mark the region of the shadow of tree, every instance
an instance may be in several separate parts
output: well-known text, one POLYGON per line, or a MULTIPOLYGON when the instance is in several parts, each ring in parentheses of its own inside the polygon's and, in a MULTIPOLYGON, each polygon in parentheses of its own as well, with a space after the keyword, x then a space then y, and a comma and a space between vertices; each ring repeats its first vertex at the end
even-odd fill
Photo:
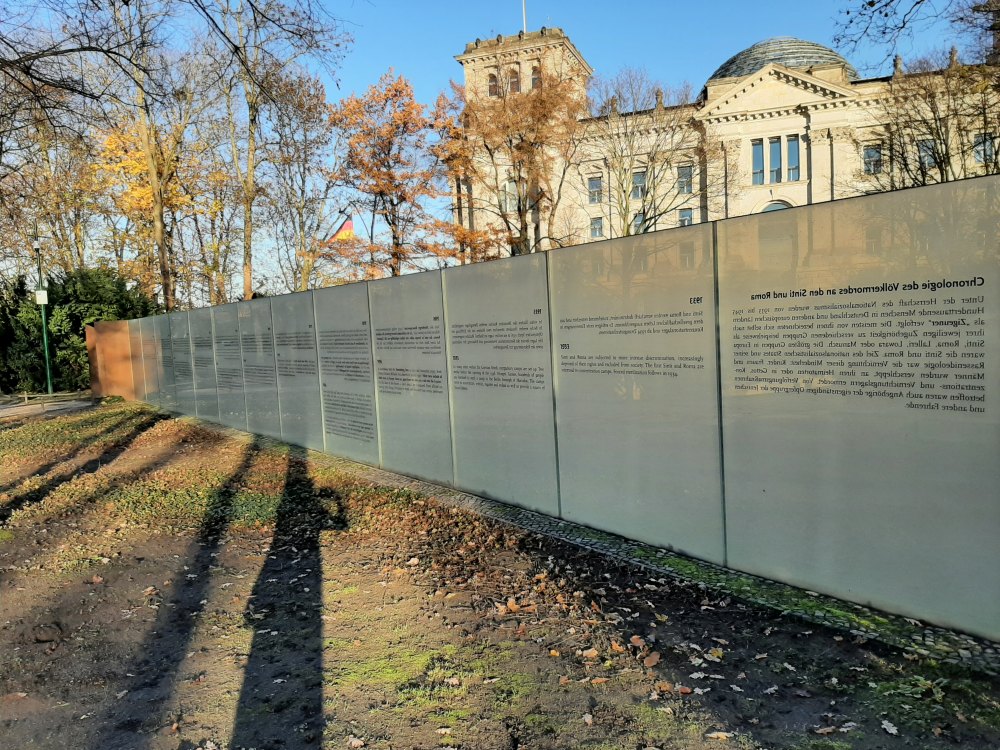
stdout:
MULTIPOLYGON (((83 475, 93 473, 125 452, 139 436, 165 418, 164 414, 143 414, 137 418, 127 418, 117 421, 88 438, 83 444, 68 455, 39 469, 36 474, 45 474, 60 464, 68 461, 86 451, 89 446, 116 431, 133 423, 124 435, 100 455, 79 466, 72 467, 51 477, 41 485, 15 496, 13 500, 0 507, 0 525, 5 524, 14 512, 41 501, 62 484, 83 475)), ((0 490, 5 491, 13 488, 18 482, 0 490)))
POLYGON ((275 530, 268 555, 255 584, 245 615, 255 630, 245 669, 230 746, 231 750, 243 748, 316 748, 323 743, 322 602, 322 566, 320 534, 324 528, 346 529, 347 523, 340 497, 332 491, 318 490, 309 475, 305 449, 291 446, 285 485, 277 511, 275 530))

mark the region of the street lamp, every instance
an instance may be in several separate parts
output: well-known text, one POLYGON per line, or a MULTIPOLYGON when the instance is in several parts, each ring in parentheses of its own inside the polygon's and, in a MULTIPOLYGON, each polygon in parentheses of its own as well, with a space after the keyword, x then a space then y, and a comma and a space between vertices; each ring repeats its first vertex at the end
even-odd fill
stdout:
POLYGON ((37 266, 37 286, 35 292, 36 303, 40 306, 42 322, 43 347, 46 370, 47 388, 48 394, 53 394, 53 388, 47 329, 47 292, 43 281, 40 243, 36 231, 33 243, 33 248, 36 256, 37 266))

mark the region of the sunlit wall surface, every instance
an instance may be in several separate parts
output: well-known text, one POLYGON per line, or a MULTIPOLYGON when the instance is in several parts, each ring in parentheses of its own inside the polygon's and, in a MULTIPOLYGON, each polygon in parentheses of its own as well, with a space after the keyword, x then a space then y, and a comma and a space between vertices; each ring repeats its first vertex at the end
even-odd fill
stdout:
POLYGON ((992 177, 763 214, 499 261, 130 321, 129 342, 137 392, 150 403, 452 486, 797 585, 1000 640, 1000 436, 997 285, 1000 281, 1000 178, 992 177))
POLYGON ((997 635, 1000 630, 1000 443, 998 391, 998 181, 994 178, 923 188, 727 221, 718 224, 721 356, 729 564, 734 567, 915 616, 997 635))

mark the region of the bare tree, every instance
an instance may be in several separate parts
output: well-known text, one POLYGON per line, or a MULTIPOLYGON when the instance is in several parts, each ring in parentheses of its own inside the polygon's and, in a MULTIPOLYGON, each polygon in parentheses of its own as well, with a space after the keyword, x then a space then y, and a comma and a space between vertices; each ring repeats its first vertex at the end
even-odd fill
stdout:
POLYGON ((283 273, 285 286, 290 291, 306 290, 330 280, 323 275, 325 249, 324 242, 345 216, 336 204, 337 195, 331 173, 334 168, 331 155, 338 153, 324 87, 319 79, 300 71, 288 71, 273 87, 275 102, 268 110, 270 130, 276 136, 270 146, 267 192, 268 214, 279 254, 278 261, 283 273))
POLYGON ((469 207, 505 232, 511 255, 523 254, 571 243, 570 235, 558 218, 584 134, 582 120, 586 115, 586 101, 576 80, 560 77, 543 70, 533 78, 531 88, 522 91, 521 82, 504 72, 499 75, 495 92, 489 97, 464 100, 464 92, 455 86, 457 95, 463 99, 462 129, 455 149, 465 151, 465 158, 451 160, 452 169, 460 165, 464 172, 455 175, 459 183, 470 182, 474 188, 469 207))
POLYGON ((950 59, 942 54, 917 60, 905 72, 901 70, 891 79, 887 93, 873 105, 872 118, 882 125, 861 135, 858 147, 863 155, 863 163, 859 179, 877 189, 884 190, 951 181, 979 175, 1000 173, 1000 97, 995 68, 982 65, 967 66, 958 63, 957 52, 953 50, 950 59))
POLYGON ((1000 0, 846 0, 834 42, 853 50, 866 38, 886 47, 887 56, 892 54, 899 43, 931 23, 942 20, 949 22, 959 35, 969 41, 969 51, 978 59, 994 65, 1000 64, 1000 0))
POLYGON ((600 176, 603 195, 609 206, 609 237, 626 236, 675 225, 675 213, 681 209, 690 210, 690 222, 699 221, 702 205, 721 186, 713 184, 705 167, 709 146, 697 121, 689 86, 665 90, 649 78, 644 71, 625 69, 612 79, 594 81, 591 88, 592 119, 587 124, 589 134, 580 178, 586 180, 591 172, 600 176))

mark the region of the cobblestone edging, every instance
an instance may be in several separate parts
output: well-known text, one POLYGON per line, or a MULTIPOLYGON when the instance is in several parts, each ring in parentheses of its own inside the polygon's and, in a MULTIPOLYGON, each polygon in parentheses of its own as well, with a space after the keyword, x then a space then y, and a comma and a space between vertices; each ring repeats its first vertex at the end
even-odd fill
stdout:
MULTIPOLYGON (((775 610, 811 623, 824 625, 942 662, 963 665, 992 676, 1000 676, 1000 643, 994 642, 874 609, 691 558, 667 550, 489 499, 320 452, 309 451, 310 459, 383 486, 409 489, 449 505, 457 506, 510 525, 597 552, 625 563, 641 566, 657 573, 716 592, 732 595, 748 602, 775 610)), ((201 422, 205 425, 236 434, 246 434, 210 423, 201 422)), ((276 446, 284 445, 281 441, 264 438, 263 443, 276 446)))

